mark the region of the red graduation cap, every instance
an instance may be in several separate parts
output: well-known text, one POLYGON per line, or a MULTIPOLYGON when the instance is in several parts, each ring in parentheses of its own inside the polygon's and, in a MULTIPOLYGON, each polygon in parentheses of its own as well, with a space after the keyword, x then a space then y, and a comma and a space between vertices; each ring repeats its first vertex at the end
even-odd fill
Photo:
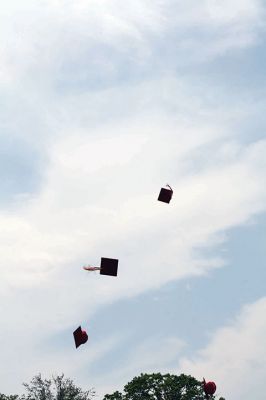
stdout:
POLYGON ((105 258, 101 258, 100 273, 100 274, 105 275, 113 276, 117 276, 118 264, 118 259, 105 258))
POLYGON ((216 390, 216 384, 214 382, 210 381, 211 382, 206 382, 204 378, 203 380, 203 385, 204 391, 207 397, 214 394, 216 390))
POLYGON ((166 185, 168 188, 169 189, 163 188, 162 187, 158 197, 158 201, 160 201, 166 203, 170 203, 170 199, 171 200, 173 195, 173 191, 170 185, 166 185))
POLYGON ((79 326, 73 333, 75 344, 77 349, 81 344, 85 344, 86 343, 88 339, 88 335, 87 335, 86 331, 81 329, 81 326, 79 326))
POLYGON ((86 271, 95 271, 99 270, 101 275, 117 276, 118 264, 119 260, 118 259, 106 258, 101 258, 101 263, 100 267, 96 267, 88 265, 83 267, 86 271))

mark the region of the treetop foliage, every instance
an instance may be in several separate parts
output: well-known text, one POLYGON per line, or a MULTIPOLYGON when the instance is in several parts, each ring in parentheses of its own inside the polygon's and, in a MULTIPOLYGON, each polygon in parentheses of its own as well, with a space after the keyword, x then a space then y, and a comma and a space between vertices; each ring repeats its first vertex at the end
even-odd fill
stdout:
MULTIPOLYGON (((159 373, 155 373, 153 374, 141 374, 140 376, 133 378, 132 381, 125 385, 123 393, 117 391, 112 394, 106 394, 103 400, 207 400, 204 392, 202 383, 191 376, 183 374, 179 375, 179 376, 168 374, 163 375, 159 373)), ((218 397, 213 396, 209 396, 209 400, 214 400, 218 397)), ((226 400, 221 398, 218 400, 226 400)))
MULTIPOLYGON (((206 396, 201 382, 189 375, 182 374, 178 376, 170 374, 163 375, 159 373, 147 374, 142 374, 134 378, 124 386, 123 392, 115 391, 114 393, 105 395, 103 400, 206 400, 206 396)), ((0 400, 92 400, 96 393, 92 389, 85 391, 75 385, 72 380, 65 378, 63 374, 49 379, 43 379, 40 374, 36 376, 28 383, 23 383, 26 392, 23 396, 13 395, 8 396, 0 393, 0 400)), ((226 400, 221 397, 219 399, 214 395, 207 400, 226 400)))
POLYGON ((41 374, 34 376, 30 383, 24 383, 23 386, 25 387, 26 393, 21 396, 13 395, 7 396, 0 393, 0 400, 91 400, 95 394, 94 390, 83 391, 83 390, 75 385, 71 379, 64 378, 64 374, 54 377, 51 379, 42 379, 41 374))

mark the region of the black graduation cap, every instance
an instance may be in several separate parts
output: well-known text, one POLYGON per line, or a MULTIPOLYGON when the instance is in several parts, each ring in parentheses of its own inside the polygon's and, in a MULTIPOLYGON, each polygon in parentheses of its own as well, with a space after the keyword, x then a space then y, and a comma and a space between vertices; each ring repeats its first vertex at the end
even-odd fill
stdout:
POLYGON ((86 343, 88 339, 88 335, 87 335, 86 331, 81 329, 81 326, 79 326, 73 333, 74 338, 76 347, 77 349, 81 344, 85 344, 86 343))
POLYGON ((118 264, 118 259, 105 258, 101 258, 100 273, 100 274, 105 275, 113 276, 117 276, 118 264))
POLYGON ((158 201, 160 201, 166 203, 170 203, 171 197, 172 199, 173 192, 172 188, 168 185, 165 185, 170 189, 163 188, 162 187, 158 197, 158 201))

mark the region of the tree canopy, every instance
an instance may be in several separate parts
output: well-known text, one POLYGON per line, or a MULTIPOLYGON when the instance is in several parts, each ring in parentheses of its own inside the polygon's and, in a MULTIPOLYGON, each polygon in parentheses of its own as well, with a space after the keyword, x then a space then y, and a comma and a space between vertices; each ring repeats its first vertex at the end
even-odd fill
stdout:
POLYGON ((17 395, 5 395, 0 393, 0 400, 17 400, 19 396, 17 395))
MULTIPOLYGON (((191 376, 183 374, 179 375, 179 376, 168 374, 163 375, 159 373, 155 373, 151 374, 142 374, 131 381, 124 386, 123 393, 117 391, 112 394, 106 394, 103 400, 205 400, 206 398, 203 388, 202 383, 191 376)), ((209 400, 217 399, 217 396, 210 396, 209 400)), ((220 400, 226 400, 221 398, 220 398, 220 400)))
POLYGON ((42 378, 40 374, 33 378, 29 384, 23 383, 26 390, 26 394, 21 397, 21 400, 91 400, 94 395, 95 394, 93 390, 84 391, 80 388, 75 385, 71 379, 65 378, 63 374, 48 380, 42 378))
POLYGON ((21 396, 16 395, 12 395, 8 396, 0 393, 0 400, 90 400, 94 397, 95 393, 92 389, 85 391, 75 385, 72 380, 64 377, 64 374, 54 377, 51 379, 43 379, 40 374, 32 378, 31 383, 24 383, 23 386, 25 387, 26 393, 21 396))
MULTIPOLYGON (((114 393, 105 395, 103 400, 207 400, 204 392, 202 383, 191 376, 184 374, 178 375, 154 373, 152 374, 142 374, 134 378, 124 386, 123 392, 115 391, 114 393)), ((63 374, 49 379, 43 379, 40 374, 34 377, 29 383, 23 383, 26 393, 21 396, 15 395, 5 395, 0 393, 0 400, 91 400, 96 395, 93 389, 85 391, 75 385, 71 379, 65 378, 63 374)), ((214 395, 209 397, 209 400, 226 400, 222 397, 218 398, 214 395)))

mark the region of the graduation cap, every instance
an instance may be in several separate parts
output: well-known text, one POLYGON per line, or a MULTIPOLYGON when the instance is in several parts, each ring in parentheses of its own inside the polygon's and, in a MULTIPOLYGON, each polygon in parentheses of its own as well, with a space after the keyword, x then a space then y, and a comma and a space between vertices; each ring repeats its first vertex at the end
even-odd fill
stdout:
POLYGON ((81 329, 81 326, 79 326, 73 333, 75 344, 77 349, 81 344, 85 344, 86 343, 88 339, 88 335, 87 335, 86 331, 81 329))
POLYGON ((101 263, 100 267, 94 267, 89 265, 82 268, 86 270, 87 271, 95 271, 99 270, 101 275, 117 276, 118 264, 119 259, 105 258, 101 258, 101 263))
POLYGON ((166 203, 170 203, 171 197, 172 199, 173 192, 172 188, 168 185, 165 185, 170 189, 163 188, 162 187, 158 197, 158 201, 160 201, 166 203))
POLYGON ((209 381, 211 382, 206 382, 204 378, 203 379, 203 388, 207 399, 214 394, 216 390, 216 386, 215 382, 209 381))
POLYGON ((118 259, 105 258, 101 258, 100 273, 100 274, 105 275, 113 276, 117 276, 118 264, 118 259))

